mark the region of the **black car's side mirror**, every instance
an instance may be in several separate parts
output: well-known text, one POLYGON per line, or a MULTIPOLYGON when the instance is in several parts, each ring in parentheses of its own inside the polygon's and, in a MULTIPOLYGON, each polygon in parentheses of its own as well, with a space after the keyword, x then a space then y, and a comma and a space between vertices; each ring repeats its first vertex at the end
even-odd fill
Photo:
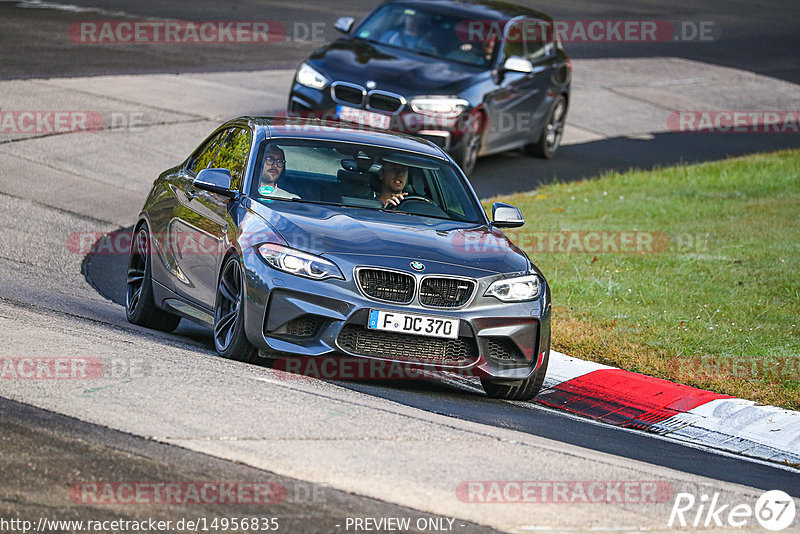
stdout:
POLYGON ((220 194, 232 198, 236 196, 236 191, 231 190, 231 182, 232 178, 230 170, 218 168, 202 169, 193 181, 193 185, 198 188, 220 194))
POLYGON ((500 228, 513 228, 523 226, 525 222, 521 211, 515 207, 504 203, 494 202, 492 208, 492 216, 493 220, 491 224, 500 228))
POLYGON ((529 73, 533 71, 533 67, 532 63, 528 60, 524 58, 517 56, 511 56, 505 60, 503 66, 503 70, 508 71, 518 72, 525 73, 529 73))
POLYGON ((345 34, 349 34, 353 26, 355 19, 352 17, 340 17, 334 24, 334 28, 339 31, 345 34))

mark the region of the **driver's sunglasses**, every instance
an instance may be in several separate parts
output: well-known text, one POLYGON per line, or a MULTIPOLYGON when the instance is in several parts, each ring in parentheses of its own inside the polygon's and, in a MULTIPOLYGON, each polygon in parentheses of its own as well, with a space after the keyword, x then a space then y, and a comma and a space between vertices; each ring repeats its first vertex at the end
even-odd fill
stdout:
POLYGON ((285 165, 285 159, 274 158, 268 155, 265 159, 265 164, 268 166, 276 165, 278 167, 284 167, 285 165))

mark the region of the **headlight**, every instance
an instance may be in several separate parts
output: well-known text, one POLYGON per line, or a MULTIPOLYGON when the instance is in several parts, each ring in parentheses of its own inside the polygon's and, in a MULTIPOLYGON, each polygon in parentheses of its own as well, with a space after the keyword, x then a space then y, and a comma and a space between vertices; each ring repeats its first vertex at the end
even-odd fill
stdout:
POLYGON ((532 300, 538 297, 540 290, 540 281, 538 275, 526 275, 517 277, 495 281, 486 291, 485 296, 493 296, 504 302, 514 302, 532 300))
POLYGON ((338 267, 333 263, 321 257, 313 255, 287 247, 275 244, 267 243, 259 246, 258 251, 261 257, 271 266, 284 272, 317 280, 332 278, 345 279, 338 267))
POLYGON ((305 63, 302 63, 298 69, 296 76, 298 83, 308 87, 320 90, 328 85, 329 81, 326 77, 305 63))
POLYGON ((424 96, 411 99, 409 103, 412 109, 417 113, 431 115, 440 115, 449 117, 453 117, 458 115, 469 106, 469 102, 465 99, 454 97, 430 96, 424 96))

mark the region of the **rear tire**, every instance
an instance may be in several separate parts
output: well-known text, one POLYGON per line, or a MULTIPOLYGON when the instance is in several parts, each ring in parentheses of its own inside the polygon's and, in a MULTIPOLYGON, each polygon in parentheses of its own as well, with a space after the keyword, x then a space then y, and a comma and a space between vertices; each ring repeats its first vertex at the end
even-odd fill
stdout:
POLYGON ((564 96, 560 95, 555 100, 549 111, 545 125, 537 142, 525 146, 525 152, 529 155, 546 159, 552 159, 560 146, 563 135, 567 110, 567 103, 564 96))
POLYGON ((222 357, 248 363, 255 363, 258 359, 258 350, 252 346, 246 336, 244 329, 244 323, 243 304, 245 300, 244 277, 238 257, 232 256, 226 260, 218 283, 214 314, 214 330, 213 334, 216 351, 222 357))
POLYGON ((488 397, 500 399, 526 401, 533 399, 540 391, 545 377, 549 360, 549 347, 548 347, 542 364, 535 374, 527 379, 520 381, 513 385, 504 384, 500 381, 496 381, 488 377, 482 377, 480 381, 488 397))
POLYGON ((128 321, 133 324, 170 333, 177 328, 181 318, 157 307, 154 301, 152 285, 150 236, 147 224, 143 223, 135 232, 132 240, 127 273, 126 302, 126 316, 128 321))

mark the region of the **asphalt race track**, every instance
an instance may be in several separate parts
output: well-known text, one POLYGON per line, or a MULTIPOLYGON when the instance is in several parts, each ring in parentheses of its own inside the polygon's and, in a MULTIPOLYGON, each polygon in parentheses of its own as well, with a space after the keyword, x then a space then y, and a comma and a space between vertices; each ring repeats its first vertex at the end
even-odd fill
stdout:
MULTIPOLYGON (((209 333, 184 321, 175 334, 156 333, 127 324, 122 306, 126 256, 118 254, 86 254, 69 248, 69 237, 130 228, 157 171, 181 160, 223 117, 280 108, 290 70, 320 42, 289 40, 263 49, 253 45, 84 45, 66 38, 70 23, 86 20, 182 19, 187 20, 278 20, 295 32, 319 23, 324 39, 333 38, 332 21, 343 15, 362 16, 375 4, 351 0, 319 6, 254 0, 174 2, 102 0, 0 2, 0 110, 51 109, 146 110, 142 130, 35 136, 0 134, 0 333, 0 357, 87 358, 115 372, 92 380, 0 380, 0 532, 16 532, 1 520, 152 518, 277 517, 284 532, 354 532, 353 518, 411 517, 414 531, 449 530, 460 532, 509 531, 668 530, 673 494, 718 495, 720 504, 754 504, 764 490, 779 489, 800 500, 800 480, 795 469, 688 446, 669 439, 598 424, 537 405, 489 400, 472 386, 455 381, 325 381, 282 375, 267 367, 222 360, 215 355, 209 333), (466 481, 655 481, 669 488, 669 498, 648 502, 484 504, 467 501, 457 488, 466 481), (99 504, 76 497, 75 486, 107 482, 259 482, 285 489, 285 498, 266 504, 99 504)), ((541 183, 582 179, 612 169, 648 168, 800 146, 800 134, 691 134, 666 132, 646 91, 662 82, 630 89, 639 80, 597 81, 601 72, 656 71, 664 58, 675 58, 665 73, 708 72, 708 87, 719 89, 708 105, 738 109, 800 109, 799 4, 787 1, 754 7, 751 2, 659 2, 627 0, 608 5, 546 1, 534 4, 555 18, 576 20, 632 18, 713 23, 713 40, 657 43, 576 43, 565 45, 581 74, 575 77, 588 96, 576 103, 572 137, 553 161, 541 162, 511 152, 480 160, 473 181, 480 197, 533 189, 541 183), (595 99, 624 96, 605 130, 595 99), (718 87, 735 69, 745 73, 723 91, 718 87), (638 119, 625 115, 635 100, 638 119), (520 184, 521 172, 532 176, 520 184)), ((681 87, 658 95, 684 96, 681 87)), ((75 526, 49 531, 80 532, 75 526)))

